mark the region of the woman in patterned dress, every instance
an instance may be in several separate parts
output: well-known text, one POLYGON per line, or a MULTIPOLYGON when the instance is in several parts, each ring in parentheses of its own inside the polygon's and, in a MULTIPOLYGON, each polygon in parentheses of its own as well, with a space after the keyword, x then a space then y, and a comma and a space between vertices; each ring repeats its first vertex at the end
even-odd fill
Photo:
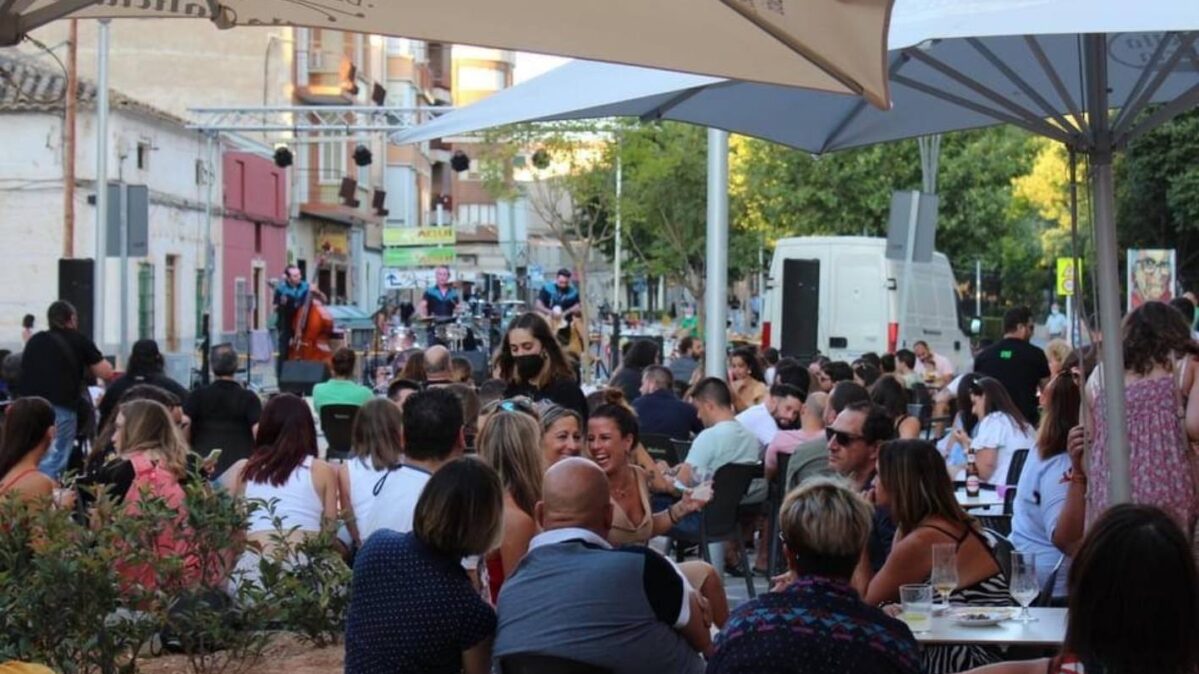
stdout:
MULTIPOLYGON (((1157 506, 1172 516, 1190 539, 1193 534, 1198 512, 1192 442, 1199 441, 1199 377, 1195 376, 1199 346, 1192 340, 1189 326, 1178 310, 1162 302, 1147 302, 1130 313, 1123 323, 1124 376, 1132 503, 1157 506)), ((1094 522, 1109 505, 1108 486, 1109 474, 1107 416, 1102 367, 1097 367, 1087 384, 1094 441, 1087 455, 1087 521, 1094 522)))

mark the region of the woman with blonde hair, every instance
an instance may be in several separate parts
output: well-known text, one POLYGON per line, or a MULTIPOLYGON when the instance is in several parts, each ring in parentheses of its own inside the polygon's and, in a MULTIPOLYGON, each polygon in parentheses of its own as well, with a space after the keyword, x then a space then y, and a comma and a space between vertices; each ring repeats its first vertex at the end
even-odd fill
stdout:
POLYGON ((581 415, 573 410, 543 400, 539 405, 541 429, 542 431, 541 440, 546 469, 561 459, 577 456, 583 453, 583 421, 581 415))
MULTIPOLYGON (((150 400, 136 400, 120 404, 116 414, 113 441, 117 451, 116 464, 110 474, 121 479, 128 475, 129 483, 123 492, 124 513, 136 516, 141 510, 141 504, 151 500, 159 500, 178 515, 167 522, 157 522, 153 531, 147 531, 145 540, 138 540, 133 544, 151 546, 158 557, 179 557, 184 559, 183 583, 190 584, 198 580, 201 569, 200 560, 192 554, 188 533, 188 514, 182 482, 188 474, 188 449, 169 410, 160 403, 150 400)), ((122 564, 116 569, 124 582, 147 589, 157 588, 161 580, 157 571, 150 564, 122 564)), ((220 575, 218 568, 209 570, 220 575)))
POLYGON ((352 427, 351 457, 338 469, 339 502, 350 538, 355 546, 362 545, 357 521, 367 521, 374 498, 374 488, 383 477, 399 463, 402 450, 402 414, 392 402, 385 398, 377 398, 369 401, 359 408, 352 427))
POLYGON ((501 409, 488 417, 479 434, 477 443, 479 456, 497 471, 504 489, 503 510, 503 537, 499 548, 486 558, 489 588, 494 602, 504 581, 514 570, 528 550, 529 543, 538 531, 533 515, 535 505, 541 498, 541 486, 545 468, 541 444, 541 429, 534 417, 524 412, 501 409))
POLYGON ((1061 370, 1063 365, 1072 352, 1072 348, 1066 340, 1058 338, 1052 340, 1045 345, 1044 350, 1049 366, 1051 378, 1056 376, 1061 370))

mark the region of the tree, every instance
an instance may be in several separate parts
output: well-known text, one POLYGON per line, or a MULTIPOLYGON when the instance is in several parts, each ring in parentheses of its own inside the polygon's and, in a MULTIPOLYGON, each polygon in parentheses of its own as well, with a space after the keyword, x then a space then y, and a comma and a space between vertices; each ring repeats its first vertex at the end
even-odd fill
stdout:
MULTIPOLYGON (((1177 252, 1177 263, 1180 271, 1188 269, 1199 260, 1199 110, 1194 110, 1178 117, 1134 141, 1115 167, 1116 174, 1118 238, 1121 248, 1174 248, 1177 252)), ((1194 278, 1181 280, 1193 282, 1194 278)))
MULTIPOLYGON (((765 233, 769 243, 786 236, 827 235, 885 236, 892 191, 921 188, 919 152, 915 141, 903 141, 818 156, 757 140, 739 139, 733 161, 733 212, 740 229, 765 233)), ((1032 153, 1028 134, 1014 128, 1000 127, 946 135, 942 142, 938 181, 940 204, 936 247, 960 267, 980 258, 987 267, 1002 269, 1006 300, 1023 303, 1034 299, 1045 275, 1035 273, 1039 256, 1029 254, 1028 237, 1036 238, 1041 225, 1015 206, 1012 196, 1012 181, 1029 170, 1032 153)))
MULTIPOLYGON (((597 124, 562 123, 551 125, 523 124, 492 131, 487 134, 480 159, 486 190, 497 200, 505 201, 524 198, 535 215, 544 223, 559 242, 576 269, 582 320, 585 334, 590 330, 591 310, 588 300, 588 279, 586 267, 593 250, 609 242, 614 237, 613 218, 609 216, 615 207, 614 175, 602 160, 606 149, 606 140, 596 132, 604 130, 597 124), (513 179, 517 163, 522 163, 523 185, 513 179)), ((585 373, 590 367, 590 349, 584 348, 582 368, 585 373)))

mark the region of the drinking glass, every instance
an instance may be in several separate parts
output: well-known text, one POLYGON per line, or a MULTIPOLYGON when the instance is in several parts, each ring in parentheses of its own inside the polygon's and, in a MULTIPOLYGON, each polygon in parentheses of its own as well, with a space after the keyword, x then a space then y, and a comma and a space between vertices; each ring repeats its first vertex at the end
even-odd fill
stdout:
POLYGON ((696 468, 692 470, 689 487, 691 492, 691 498, 706 504, 712 498, 712 478, 713 472, 705 469, 696 468))
POLYGON ((1039 594, 1039 586, 1035 566, 1035 559, 1032 554, 1013 551, 1011 555, 1011 578, 1009 578, 1009 594, 1023 607, 1017 618, 1022 624, 1037 620, 1030 613, 1028 607, 1039 594))
POLYGON ((930 580, 932 587, 942 598, 943 610, 949 610, 949 596, 958 585, 959 581, 957 563, 957 545, 952 543, 944 543, 932 545, 932 570, 930 580))
POLYGON ((913 633, 919 633, 928 632, 931 627, 931 618, 933 603, 933 587, 928 584, 909 584, 900 586, 900 594, 902 609, 901 617, 913 633))

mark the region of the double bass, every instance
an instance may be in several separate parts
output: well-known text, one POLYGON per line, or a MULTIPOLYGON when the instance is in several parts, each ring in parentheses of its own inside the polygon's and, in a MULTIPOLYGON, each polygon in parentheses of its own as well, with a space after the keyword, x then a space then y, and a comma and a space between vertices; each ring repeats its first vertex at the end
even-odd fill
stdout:
MULTIPOLYGON (((304 302, 296 312, 293 322, 293 335, 288 349, 287 360, 321 362, 331 367, 332 353, 330 341, 334 336, 335 328, 334 319, 322 301, 314 295, 321 292, 313 287, 313 279, 309 279, 309 291, 304 302)), ((321 261, 312 270, 319 268, 321 261)))

